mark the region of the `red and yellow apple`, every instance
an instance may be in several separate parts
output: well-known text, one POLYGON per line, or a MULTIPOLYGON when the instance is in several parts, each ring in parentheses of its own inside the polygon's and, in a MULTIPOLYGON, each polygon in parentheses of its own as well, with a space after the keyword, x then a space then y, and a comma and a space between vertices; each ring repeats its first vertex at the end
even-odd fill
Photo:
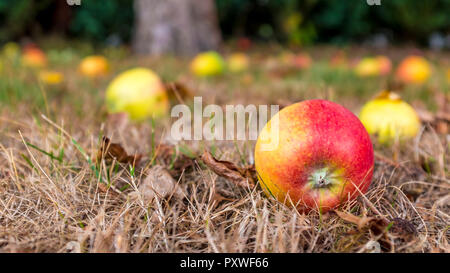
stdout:
POLYGON ((397 139, 401 140, 415 137, 418 133, 421 125, 420 120, 415 110, 407 103, 401 100, 400 96, 395 93, 387 91, 383 91, 374 99, 365 104, 362 108, 359 116, 361 121, 369 133, 378 136, 378 141, 381 143, 388 143, 397 139))
POLYGON ((193 74, 199 77, 203 77, 214 76, 219 75, 223 73, 225 68, 225 63, 221 55, 214 51, 207 52, 201 53, 196 56, 191 63, 190 68, 193 74))
POLYGON ((272 196, 282 203, 295 207, 300 211, 307 211, 315 209, 325 212, 355 198, 361 193, 365 193, 371 182, 374 164, 374 158, 373 147, 368 133, 357 117, 351 112, 339 104, 324 100, 308 100, 285 107, 271 119, 262 130, 258 138, 255 148, 255 165, 261 187, 268 196, 272 196), (278 129, 273 129, 275 122, 278 129))
POLYGON ((82 60, 79 66, 79 70, 81 74, 88 77, 93 78, 106 75, 109 71, 109 64, 106 58, 102 56, 88 56, 82 60))
POLYGON ((296 68, 303 69, 307 69, 311 66, 312 62, 312 60, 308 53, 298 53, 296 54, 292 52, 288 51, 284 51, 280 54, 279 58, 279 62, 283 65, 291 66, 296 68))
POLYGON ((248 69, 250 61, 246 54, 242 53, 232 53, 227 60, 227 63, 229 71, 236 73, 242 72, 248 69))
POLYGON ((390 73, 392 66, 390 59, 385 56, 377 56, 375 57, 366 57, 359 61, 355 67, 355 71, 357 75, 362 77, 375 76, 386 75, 390 73))
POLYGON ((419 84, 425 82, 430 77, 431 73, 431 67, 428 61, 424 58, 420 56, 409 56, 402 61, 399 65, 396 72, 396 76, 399 81, 406 83, 419 84))
POLYGON ((363 77, 376 76, 379 74, 379 68, 378 63, 376 59, 371 57, 366 57, 357 63, 357 64, 355 68, 355 73, 359 76, 363 77))
POLYGON ((109 113, 114 113, 125 112, 132 120, 141 121, 150 118, 159 118, 167 114, 169 107, 169 99, 163 84, 158 75, 149 69, 143 68, 135 68, 124 72, 117 76, 109 85, 106 92, 106 104, 109 113))
POLYGON ((36 68, 41 68, 47 66, 47 58, 44 52, 40 49, 36 47, 27 47, 26 49, 25 47, 22 57, 22 64, 27 67, 36 68))

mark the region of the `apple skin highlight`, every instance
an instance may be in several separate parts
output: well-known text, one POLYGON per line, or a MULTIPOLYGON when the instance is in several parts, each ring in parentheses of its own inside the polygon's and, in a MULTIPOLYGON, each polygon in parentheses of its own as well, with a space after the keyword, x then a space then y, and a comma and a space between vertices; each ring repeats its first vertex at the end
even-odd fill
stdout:
POLYGON ((269 151, 262 150, 263 138, 269 139, 275 137, 276 131, 270 129, 272 121, 268 122, 261 132, 255 147, 255 165, 260 184, 266 194, 289 206, 294 206, 300 211, 309 211, 313 209, 317 209, 324 212, 337 207, 344 202, 356 198, 361 192, 365 193, 370 184, 373 172, 374 160, 373 146, 367 131, 357 117, 344 107, 332 102, 323 100, 310 100, 291 105, 283 109, 277 114, 279 119, 278 146, 269 151))

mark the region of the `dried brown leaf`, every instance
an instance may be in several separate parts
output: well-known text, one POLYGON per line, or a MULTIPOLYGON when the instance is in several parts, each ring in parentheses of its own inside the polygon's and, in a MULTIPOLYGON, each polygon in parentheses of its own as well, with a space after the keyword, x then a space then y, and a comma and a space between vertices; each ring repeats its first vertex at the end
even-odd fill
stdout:
POLYGON ((365 228, 370 225, 370 223, 376 218, 372 217, 368 217, 364 216, 362 217, 356 216, 350 213, 339 211, 335 211, 338 216, 342 219, 346 221, 354 224, 357 225, 359 230, 363 230, 365 228))
POLYGON ((254 166, 251 166, 243 168, 236 166, 234 163, 226 161, 221 161, 214 158, 210 152, 205 151, 201 157, 202 161, 213 171, 218 175, 223 177, 229 180, 237 185, 241 187, 250 187, 252 190, 255 186, 255 182, 254 178, 255 171, 254 166))
POLYGON ((361 232, 368 230, 375 236, 379 236, 379 242, 383 250, 387 251, 393 248, 392 243, 387 234, 388 221, 379 217, 368 217, 364 216, 362 217, 356 216, 350 213, 338 211, 335 211, 338 216, 345 221, 352 223, 358 226, 358 230, 361 232))
POLYGON ((174 177, 178 177, 188 168, 194 166, 194 162, 191 158, 187 156, 182 153, 179 153, 176 147, 172 145, 165 144, 161 144, 157 147, 156 152, 156 157, 159 163, 166 166, 170 166, 169 173, 174 177))
POLYGON ((97 162, 101 161, 102 158, 109 163, 116 159, 118 162, 126 164, 139 165, 140 162, 143 156, 139 154, 133 155, 129 155, 126 151, 120 144, 116 143, 111 143, 110 139, 104 136, 102 140, 102 144, 100 149, 97 154, 97 162))

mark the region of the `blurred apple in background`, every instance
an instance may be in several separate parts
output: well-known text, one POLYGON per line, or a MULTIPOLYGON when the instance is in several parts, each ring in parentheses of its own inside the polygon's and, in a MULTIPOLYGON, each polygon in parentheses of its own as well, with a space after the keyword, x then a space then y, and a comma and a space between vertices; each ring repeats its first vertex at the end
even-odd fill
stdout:
POLYGON ((98 77, 106 75, 109 71, 109 65, 108 61, 105 57, 101 56, 88 56, 82 60, 79 66, 79 70, 82 75, 92 78, 98 77))
POLYGON ((47 58, 45 54, 42 50, 35 46, 27 46, 24 50, 23 52, 21 62, 22 60, 22 65, 32 68, 42 68, 47 66, 47 58))
POLYGON ((232 53, 227 60, 227 64, 229 71, 236 73, 242 72, 248 69, 250 64, 250 63, 249 59, 247 55, 243 53, 232 53))
POLYGON ((387 91, 383 91, 374 99, 365 104, 362 108, 359 116, 361 121, 364 125, 369 133, 372 134, 377 135, 380 143, 387 143, 399 139, 413 138, 418 134, 421 124, 418 116, 415 110, 408 104, 402 100, 398 94, 387 91))
POLYGON ((296 54, 292 52, 286 50, 281 53, 279 57, 279 61, 282 65, 294 67, 300 69, 306 69, 310 67, 312 63, 312 60, 308 53, 298 53, 296 54))
POLYGON ((17 59, 20 55, 21 50, 19 45, 17 43, 13 42, 9 42, 5 44, 2 49, 2 56, 7 59, 12 60, 17 59))
POLYGON ((391 72, 392 66, 390 59, 388 57, 379 55, 381 56, 371 57, 366 57, 364 58, 356 64, 355 69, 355 73, 359 76, 365 77, 370 76, 383 76, 387 75, 391 72))
POLYGON ((219 75, 223 73, 225 68, 225 63, 223 59, 220 54, 214 51, 207 52, 201 53, 196 56, 191 63, 190 68, 191 72, 195 75, 199 77, 203 77, 214 76, 219 75))
POLYGON ((43 71, 39 73, 39 79, 44 83, 48 85, 57 85, 61 84, 64 80, 64 77, 62 73, 55 71, 43 71))
POLYGON ((143 68, 135 68, 126 71, 117 76, 109 85, 106 92, 106 104, 109 113, 118 113, 123 112, 127 113, 132 120, 141 121, 150 118, 158 118, 167 114, 169 109, 169 102, 167 94, 163 84, 158 75, 149 69, 143 68))
POLYGON ((371 57, 366 57, 364 58, 358 62, 355 68, 355 73, 359 76, 366 77, 371 76, 375 76, 379 74, 379 67, 378 63, 376 59, 371 57))
POLYGON ((424 58, 420 56, 409 56, 402 61, 399 65, 396 72, 396 76, 399 81, 406 83, 419 84, 425 82, 430 77, 431 73, 431 67, 428 61, 424 58))

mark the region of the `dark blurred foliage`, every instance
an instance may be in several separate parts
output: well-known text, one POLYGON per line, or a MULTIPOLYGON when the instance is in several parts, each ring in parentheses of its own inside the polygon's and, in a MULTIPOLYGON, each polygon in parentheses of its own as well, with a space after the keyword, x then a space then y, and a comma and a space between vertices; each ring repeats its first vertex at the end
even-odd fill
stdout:
MULTIPOLYGON (((376 34, 383 34, 395 42, 413 41, 424 43, 432 32, 438 32, 449 35, 450 27, 450 0, 381 0, 381 6, 369 6, 366 0, 216 0, 220 24, 225 39, 244 36, 264 40, 274 40, 299 45, 310 44, 316 42, 329 42, 337 44, 362 41, 376 34)), ((0 42, 25 36, 37 36, 54 32, 95 42, 119 43, 120 41, 129 42, 132 36, 133 20, 133 0, 82 0, 81 7, 69 7, 64 0, 0 0, 0 42)))
POLYGON ((104 42, 108 40, 113 43, 121 41, 129 41, 132 35, 133 17, 133 0, 109 0, 105 1, 93 0, 81 0, 81 6, 69 6, 65 0, 0 0, 0 42, 11 39, 17 39, 23 36, 36 36, 53 32, 96 42, 104 42))
POLYGON ((450 28, 450 0, 381 0, 381 6, 374 6, 368 5, 366 0, 347 0, 343 1, 335 0, 216 0, 218 7, 221 26, 225 37, 242 36, 256 36, 264 39, 264 29, 270 27, 273 31, 266 37, 283 41, 288 41, 298 44, 307 44, 313 42, 325 42, 338 43, 357 42, 376 34, 383 34, 397 42, 404 41, 424 42, 432 32, 441 32, 448 35, 450 28))
POLYGON ((79 37, 86 38, 90 40, 101 41, 108 39, 112 44, 118 39, 124 41, 129 41, 132 35, 132 28, 134 21, 133 0, 109 0, 105 1, 91 0, 83 0, 82 5, 77 8, 70 26, 70 33, 79 37))

